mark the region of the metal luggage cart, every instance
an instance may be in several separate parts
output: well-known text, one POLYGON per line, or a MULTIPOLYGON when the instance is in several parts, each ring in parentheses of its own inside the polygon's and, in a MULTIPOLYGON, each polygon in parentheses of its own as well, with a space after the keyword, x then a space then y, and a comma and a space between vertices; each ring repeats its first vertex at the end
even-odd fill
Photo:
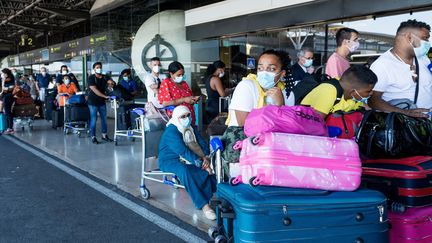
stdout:
MULTIPOLYGON (((126 137, 132 140, 133 142, 135 139, 136 138, 141 138, 141 136, 136 134, 134 134, 133 129, 122 130, 118 129, 118 110, 120 106, 120 101, 115 98, 114 99, 114 95, 110 100, 111 107, 114 111, 114 145, 117 146, 118 144, 118 137, 126 137)), ((131 105, 134 104, 132 101, 131 105)))
POLYGON ((88 123, 90 121, 69 121, 68 118, 68 107, 72 107, 71 106, 66 100, 64 108, 63 106, 63 114, 64 122, 63 131, 65 135, 69 134, 70 132, 78 135, 78 137, 81 137, 81 134, 86 134, 88 135, 90 131, 89 132, 88 123))
POLYGON ((25 116, 21 116, 23 117, 18 116, 13 118, 14 122, 14 125, 18 127, 21 127, 22 132, 23 131, 25 130, 25 126, 28 126, 30 130, 33 130, 33 124, 34 120, 33 117, 25 116))
POLYGON ((161 171, 159 170, 146 170, 148 162, 146 152, 146 134, 149 130, 148 126, 146 128, 146 122, 145 111, 143 108, 136 108, 131 111, 135 113, 140 116, 135 120, 136 125, 135 129, 131 130, 134 137, 139 137, 142 141, 142 157, 141 180, 140 189, 141 197, 145 199, 149 199, 151 194, 150 195, 150 190, 146 187, 145 182, 146 179, 158 182, 178 188, 184 188, 184 186, 180 184, 178 178, 175 174, 161 171))

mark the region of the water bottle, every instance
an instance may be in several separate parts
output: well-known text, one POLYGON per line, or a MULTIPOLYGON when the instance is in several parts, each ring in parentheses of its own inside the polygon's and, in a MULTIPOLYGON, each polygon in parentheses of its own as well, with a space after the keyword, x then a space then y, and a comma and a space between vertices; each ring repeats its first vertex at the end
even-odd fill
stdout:
POLYGON ((338 127, 332 126, 328 126, 328 131, 329 137, 338 137, 342 135, 342 129, 338 127))

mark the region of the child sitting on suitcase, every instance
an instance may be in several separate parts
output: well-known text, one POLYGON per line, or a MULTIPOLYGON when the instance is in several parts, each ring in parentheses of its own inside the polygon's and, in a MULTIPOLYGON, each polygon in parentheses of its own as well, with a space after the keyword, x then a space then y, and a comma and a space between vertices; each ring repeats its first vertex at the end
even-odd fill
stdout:
POLYGON ((179 178, 181 183, 186 189, 196 207, 203 210, 204 215, 211 220, 215 220, 216 216, 214 212, 208 204, 213 195, 216 190, 216 178, 211 173, 209 158, 209 146, 195 129, 191 125, 191 113, 186 106, 178 106, 174 109, 172 117, 168 123, 166 128, 162 136, 159 146, 158 162, 159 166, 162 171, 176 174, 179 178))
POLYGON ((339 82, 340 86, 339 88, 334 85, 329 83, 323 83, 314 88, 310 93, 305 96, 301 103, 303 105, 308 105, 314 108, 318 113, 324 117, 331 113, 334 113, 338 111, 347 112, 356 110, 363 106, 371 95, 373 91, 372 91, 377 81, 377 76, 369 69, 361 65, 354 65, 344 72, 339 82), (338 88, 342 91, 338 92, 338 88), (340 93, 340 97, 338 97, 338 93, 340 93))

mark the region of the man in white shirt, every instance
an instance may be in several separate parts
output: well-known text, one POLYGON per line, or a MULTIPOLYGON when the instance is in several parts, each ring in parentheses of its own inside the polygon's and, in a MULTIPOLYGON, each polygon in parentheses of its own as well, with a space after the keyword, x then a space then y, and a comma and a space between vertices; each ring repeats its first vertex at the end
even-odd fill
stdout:
POLYGON ((429 38, 430 36, 430 26, 425 23, 414 20, 410 20, 401 23, 397 31, 395 41, 394 47, 379 57, 371 66, 371 70, 377 75, 378 81, 374 88, 374 91, 368 103, 369 106, 375 109, 386 112, 397 112, 414 117, 428 117, 428 113, 432 107, 432 74, 428 67, 430 61, 426 56, 430 48, 429 38), (399 101, 407 100, 412 104, 411 109, 402 109, 394 105, 399 101), (416 87, 418 81, 418 93, 416 99, 416 87), (418 67, 416 67, 416 56, 418 61, 418 67))
POLYGON ((145 84, 147 91, 147 98, 148 102, 152 102, 155 107, 158 108, 163 108, 163 105, 159 103, 157 96, 158 94, 160 85, 162 81, 166 76, 162 74, 160 74, 160 70, 161 64, 160 59, 157 57, 153 57, 150 62, 151 73, 146 76, 145 80, 145 84))

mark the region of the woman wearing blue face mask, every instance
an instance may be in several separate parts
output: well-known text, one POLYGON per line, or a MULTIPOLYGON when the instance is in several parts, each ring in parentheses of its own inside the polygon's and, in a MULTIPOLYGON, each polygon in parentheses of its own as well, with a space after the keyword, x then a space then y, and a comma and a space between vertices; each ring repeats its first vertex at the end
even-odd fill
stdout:
POLYGON ((171 118, 162 136, 159 146, 159 150, 158 161, 159 167, 162 171, 176 174, 179 178, 182 185, 184 185, 194 204, 198 209, 202 209, 205 216, 211 220, 216 220, 215 212, 209 207, 209 202, 216 190, 216 180, 210 169, 210 161, 208 157, 209 153, 209 146, 200 135, 200 133, 191 126, 191 113, 186 106, 177 106, 174 110, 171 118))
POLYGON ((285 77, 287 76, 290 59, 287 53, 281 51, 269 50, 262 53, 258 59, 257 74, 251 74, 246 77, 239 83, 234 92, 229 108, 229 113, 227 121, 228 127, 223 137, 225 144, 225 149, 223 153, 224 159, 232 163, 238 162, 239 152, 232 149, 232 145, 238 141, 246 138, 243 131, 243 127, 246 119, 251 110, 260 108, 266 105, 275 105, 279 106, 286 105, 294 105, 294 99, 293 95, 287 96, 285 89, 285 77))
MULTIPOLYGON (((170 106, 175 106, 182 105, 187 107, 191 111, 192 119, 192 124, 195 124, 195 115, 193 105, 199 100, 200 96, 193 96, 192 91, 189 87, 186 81, 184 73, 184 66, 179 62, 175 61, 170 63, 168 67, 169 77, 162 81, 159 91, 158 95, 158 99, 160 103, 165 107, 170 106)), ((167 111, 168 115, 171 116, 172 112, 167 111)))

